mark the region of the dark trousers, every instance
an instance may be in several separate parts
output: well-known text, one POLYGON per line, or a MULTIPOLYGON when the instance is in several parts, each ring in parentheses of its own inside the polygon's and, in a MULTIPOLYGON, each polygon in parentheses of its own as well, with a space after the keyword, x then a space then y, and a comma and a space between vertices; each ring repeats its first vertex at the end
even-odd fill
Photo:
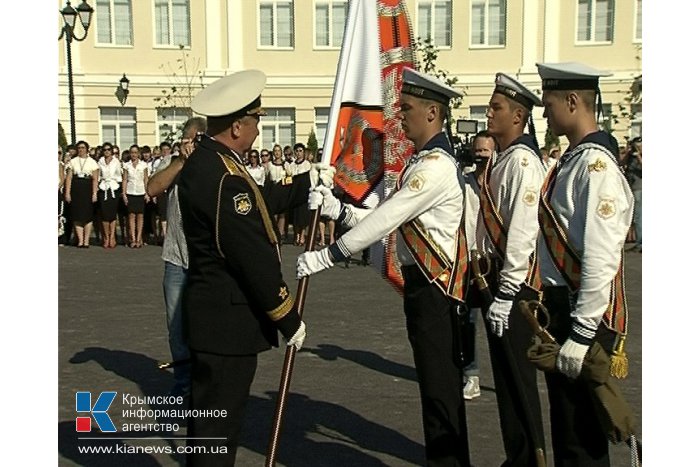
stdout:
POLYGON ((461 369, 455 364, 453 357, 453 332, 450 311, 451 302, 435 285, 431 285, 415 265, 401 268, 405 282, 404 291, 404 311, 406 318, 408 337, 412 347, 420 392, 427 461, 427 466, 469 466, 469 448, 465 407, 462 391, 461 369))
MULTIPOLYGON (((608 451, 609 447, 607 438, 597 418, 591 392, 586 383, 579 379, 573 380, 557 372, 545 374, 548 391, 554 460, 555 467, 609 467, 610 463, 608 451)), ((565 287, 545 287, 543 301, 550 313, 551 321, 548 329, 559 344, 563 344, 568 336, 571 327, 570 306, 571 300, 565 287)), ((611 353, 615 340, 615 335, 601 324, 595 339, 609 355, 611 353)))
POLYGON ((199 411, 226 411, 226 417, 189 417, 188 422, 188 435, 187 446, 196 452, 188 453, 186 460, 188 466, 196 467, 203 466, 231 466, 235 464, 235 459, 245 407, 257 366, 257 355, 225 356, 195 351, 191 351, 192 379, 190 408, 199 411), (197 438, 224 438, 219 440, 204 440, 190 439, 197 438))
POLYGON ((503 338, 497 337, 487 328, 487 335, 499 413, 501 431, 506 457, 503 466, 520 466, 525 467, 536 466, 535 447, 544 448, 544 432, 541 408, 537 384, 537 370, 527 357, 527 349, 531 346, 533 333, 515 304, 509 316, 509 329, 505 330, 503 338), (534 428, 534 434, 527 422, 528 416, 534 428), (508 359, 513 358, 514 366, 508 359))

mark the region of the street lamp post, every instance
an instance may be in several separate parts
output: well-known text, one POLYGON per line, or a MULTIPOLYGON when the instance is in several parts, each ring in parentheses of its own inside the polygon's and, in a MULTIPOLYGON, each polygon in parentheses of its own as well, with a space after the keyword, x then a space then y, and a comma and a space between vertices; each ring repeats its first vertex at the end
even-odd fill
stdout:
POLYGON ((71 132, 71 144, 76 144, 75 119, 73 80, 72 65, 71 44, 73 40, 82 41, 87 37, 88 31, 94 10, 85 0, 79 5, 77 9, 73 8, 69 0, 67 0, 66 5, 60 12, 63 18, 64 22, 58 41, 65 37, 66 41, 66 55, 68 67, 69 105, 71 132), (79 17, 85 34, 81 37, 75 35, 74 29, 76 17, 79 17))

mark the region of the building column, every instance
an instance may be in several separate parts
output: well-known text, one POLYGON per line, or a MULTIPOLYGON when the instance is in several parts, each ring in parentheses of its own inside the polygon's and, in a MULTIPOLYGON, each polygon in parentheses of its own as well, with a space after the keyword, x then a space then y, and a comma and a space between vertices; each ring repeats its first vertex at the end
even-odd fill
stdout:
POLYGON ((222 7, 221 0, 205 0, 205 22, 206 54, 205 73, 218 75, 223 68, 222 63, 222 48, 225 43, 225 39, 222 35, 222 7))
POLYGON ((523 4, 523 26, 522 49, 522 61, 519 74, 524 74, 537 73, 536 64, 538 60, 538 44, 540 35, 539 30, 540 2, 536 1, 525 1, 523 4))
MULTIPOLYGON (((243 35, 243 0, 228 0, 226 29, 228 32, 227 43, 228 57, 227 69, 233 72, 242 70, 244 68, 242 46, 244 42, 243 35)), ((257 21, 257 12, 254 13, 255 20, 257 21)))
POLYGON ((544 0, 544 23, 543 28, 544 32, 543 57, 543 62, 548 63, 559 62, 559 43, 561 39, 560 21, 561 9, 561 4, 560 0, 544 0))

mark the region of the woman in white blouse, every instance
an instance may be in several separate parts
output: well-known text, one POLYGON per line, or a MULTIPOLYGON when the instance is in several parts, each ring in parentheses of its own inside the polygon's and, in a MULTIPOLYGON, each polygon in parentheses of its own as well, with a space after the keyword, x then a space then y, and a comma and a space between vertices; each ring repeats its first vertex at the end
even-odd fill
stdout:
POLYGON ((113 156, 113 146, 109 143, 104 143, 101 149, 102 156, 98 161, 99 172, 98 195, 98 199, 100 207, 102 228, 103 248, 116 248, 116 220, 119 197, 119 193, 122 183, 122 164, 117 158, 113 156))
POLYGON ((80 141, 76 144, 77 156, 70 160, 66 176, 65 189, 65 202, 71 205, 71 214, 78 248, 89 248, 89 242, 94 214, 94 204, 97 200, 98 172, 98 164, 88 155, 89 145, 84 141, 80 141))
POLYGON ((130 161, 124 164, 124 169, 122 177, 122 198, 128 210, 130 241, 129 247, 134 248, 139 248, 143 246, 143 238, 142 240, 144 210, 145 204, 150 199, 146 193, 146 188, 148 180, 148 165, 141 160, 140 150, 138 145, 134 144, 129 148, 130 161))
POLYGON ((258 186, 264 186, 266 177, 265 169, 260 163, 259 152, 255 149, 251 149, 248 154, 249 165, 245 167, 249 173, 258 186))

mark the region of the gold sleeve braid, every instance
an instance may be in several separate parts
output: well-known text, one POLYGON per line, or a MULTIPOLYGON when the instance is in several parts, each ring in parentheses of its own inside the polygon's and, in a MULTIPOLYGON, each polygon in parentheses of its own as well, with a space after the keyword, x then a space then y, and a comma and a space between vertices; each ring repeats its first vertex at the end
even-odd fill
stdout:
POLYGON ((291 295, 287 295, 286 297, 280 305, 274 309, 266 312, 266 313, 272 321, 277 321, 281 319, 287 315, 293 309, 294 303, 291 297, 291 295))

